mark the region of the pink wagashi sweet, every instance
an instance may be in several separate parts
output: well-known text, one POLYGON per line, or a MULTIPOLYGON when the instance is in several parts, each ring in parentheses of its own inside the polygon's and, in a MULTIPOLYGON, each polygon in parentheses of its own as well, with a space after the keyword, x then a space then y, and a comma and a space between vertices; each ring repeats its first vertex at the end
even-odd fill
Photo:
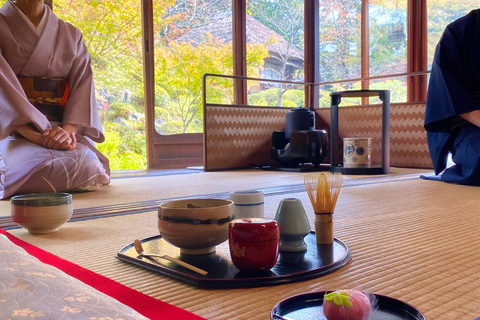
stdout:
POLYGON ((323 306, 323 313, 328 320, 367 320, 371 311, 371 301, 363 292, 356 290, 338 290, 324 295, 323 306))

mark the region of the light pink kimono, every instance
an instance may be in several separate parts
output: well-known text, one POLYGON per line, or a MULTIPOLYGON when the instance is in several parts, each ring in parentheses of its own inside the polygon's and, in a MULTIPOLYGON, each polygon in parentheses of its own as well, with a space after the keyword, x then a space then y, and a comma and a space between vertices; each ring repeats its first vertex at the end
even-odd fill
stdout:
POLYGON ((108 184, 110 180, 109 160, 97 150, 93 142, 103 142, 104 138, 97 109, 89 54, 84 44, 80 31, 71 25, 57 18, 47 5, 45 8, 46 22, 43 32, 38 36, 22 17, 12 3, 6 2, 0 10, 0 198, 7 198, 15 194, 48 192, 96 190, 101 184, 108 184), (81 126, 76 135, 77 141, 76 148, 71 151, 61 151, 44 148, 13 134, 18 126, 30 123, 41 132, 59 123, 50 123, 45 116, 30 104, 16 76, 59 78, 68 80, 70 88, 69 100, 64 107, 63 122, 81 126))

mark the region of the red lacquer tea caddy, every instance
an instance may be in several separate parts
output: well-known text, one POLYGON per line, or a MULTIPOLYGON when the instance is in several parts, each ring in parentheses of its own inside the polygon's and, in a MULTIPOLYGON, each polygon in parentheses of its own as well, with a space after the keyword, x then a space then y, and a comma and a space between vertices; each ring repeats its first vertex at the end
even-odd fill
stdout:
POLYGON ((242 219, 236 219, 230 222, 229 227, 229 244, 232 261, 239 270, 249 272, 255 272, 269 270, 276 264, 278 258, 279 252, 280 231, 278 222, 276 220, 267 218, 244 218, 242 219))

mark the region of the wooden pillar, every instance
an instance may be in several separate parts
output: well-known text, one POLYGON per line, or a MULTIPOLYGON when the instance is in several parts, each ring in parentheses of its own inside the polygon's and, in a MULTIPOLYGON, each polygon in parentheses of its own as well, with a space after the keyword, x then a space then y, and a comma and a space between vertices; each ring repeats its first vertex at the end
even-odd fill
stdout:
MULTIPOLYGON (((233 74, 236 76, 247 76, 247 63, 246 58, 247 54, 246 49, 246 0, 232 0, 232 30, 233 52, 233 74)), ((247 105, 247 84, 245 80, 234 80, 234 104, 247 105)))
MULTIPOLYGON (((408 25, 407 60, 407 73, 427 71, 427 67, 428 63, 427 58, 427 5, 425 0, 408 0, 408 25)), ((419 76, 411 76, 408 80, 408 102, 426 101, 427 75, 421 75, 419 76)))
MULTIPOLYGON (((362 0, 361 17, 361 78, 368 78, 370 75, 369 68, 370 64, 369 47, 369 0, 362 0)), ((362 80, 362 90, 368 90, 370 82, 369 80, 362 80)), ((362 104, 365 105, 369 104, 369 97, 362 97, 362 104)))
POLYGON ((155 119, 154 108, 155 95, 154 80, 154 46, 153 23, 153 4, 152 0, 142 0, 141 4, 142 18, 142 41, 144 80, 144 93, 145 113, 146 145, 147 165, 147 169, 151 169, 154 162, 154 137, 156 132, 154 123, 155 119))
MULTIPOLYGON (((304 0, 304 67, 305 83, 320 83, 319 56, 319 0, 304 0)), ((305 94, 306 106, 312 110, 319 107, 319 86, 314 87, 309 87, 305 88, 305 94)))

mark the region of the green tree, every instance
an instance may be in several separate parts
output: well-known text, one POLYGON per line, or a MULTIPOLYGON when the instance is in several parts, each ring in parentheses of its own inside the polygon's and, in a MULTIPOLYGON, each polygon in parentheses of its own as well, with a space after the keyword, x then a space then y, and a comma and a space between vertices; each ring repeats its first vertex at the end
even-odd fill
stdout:
MULTIPOLYGON (((183 34, 196 27, 207 24, 214 18, 231 12, 231 0, 177 0, 169 6, 162 8, 165 10, 160 14, 156 14, 163 22, 163 27, 158 29, 160 30, 159 39, 165 43, 176 40, 183 34)), ((156 21, 156 25, 162 25, 157 23, 161 21, 156 21)), ((156 6, 160 7, 161 4, 156 6)))
MULTIPOLYGON (((189 43, 182 43, 172 42, 167 46, 161 47, 156 50, 156 66, 155 79, 157 88, 156 92, 161 93, 163 98, 156 101, 160 103, 157 107, 156 115, 161 116, 160 123, 157 127, 161 133, 184 133, 201 131, 203 115, 202 102, 202 77, 204 73, 225 74, 231 74, 233 68, 232 63, 232 42, 226 44, 208 34, 206 38, 196 47, 189 43)), ((228 103, 231 99, 232 82, 217 80, 216 85, 209 84, 208 99, 215 99, 219 102, 228 103)), ((258 75, 267 51, 263 45, 251 46, 250 50, 254 51, 253 60, 248 61, 249 68, 252 73, 258 75)))
POLYGON ((327 81, 357 78, 360 74, 360 58, 356 52, 360 47, 360 36, 361 0, 321 0, 320 5, 320 42, 321 46, 320 57, 320 76, 322 81, 327 81), (351 49, 352 45, 355 45, 355 53, 351 49))
POLYGON ((428 58, 430 64, 433 59, 435 48, 446 26, 451 22, 466 14, 472 10, 480 7, 478 0, 436 0, 436 1, 427 1, 428 25, 427 23, 428 31, 428 58))
MULTIPOLYGON (((275 43, 275 39, 270 40, 270 43, 265 43, 272 49, 276 51, 276 56, 278 56, 281 63, 279 70, 280 79, 285 80, 295 80, 287 78, 287 67, 291 62, 292 50, 296 49, 303 50, 304 44, 303 42, 304 38, 304 1, 300 0, 280 0, 276 1, 264 0, 256 0, 258 1, 249 2, 247 8, 247 13, 275 32, 287 42, 285 48, 276 48, 275 43)), ((285 93, 290 89, 284 83, 277 86, 277 97, 274 105, 279 106, 287 106, 283 101, 285 93)), ((292 76, 297 76, 296 80, 303 79, 303 70, 301 70, 292 76)), ((291 105, 290 101, 288 104, 291 105)))
MULTIPOLYGON (((104 143, 96 145, 100 150, 108 156, 113 170, 123 169, 146 168, 145 155, 146 151, 145 144, 143 93, 140 1, 134 0, 128 0, 121 2, 110 0, 93 0, 81 1, 55 0, 53 4, 54 13, 64 20, 74 25, 82 31, 84 41, 92 58, 92 67, 94 75, 97 101, 106 139, 104 143)), ((164 4, 171 3, 165 0, 164 4)))
POLYGON ((129 67, 132 60, 142 61, 141 40, 140 2, 136 0, 128 0, 120 2, 111 0, 100 1, 96 0, 79 1, 57 0, 53 3, 55 12, 60 18, 73 24, 82 31, 85 43, 92 57, 92 65, 94 72, 96 85, 100 96, 107 94, 119 100, 125 90, 138 93, 142 83, 141 72, 139 77, 137 72, 129 67))

